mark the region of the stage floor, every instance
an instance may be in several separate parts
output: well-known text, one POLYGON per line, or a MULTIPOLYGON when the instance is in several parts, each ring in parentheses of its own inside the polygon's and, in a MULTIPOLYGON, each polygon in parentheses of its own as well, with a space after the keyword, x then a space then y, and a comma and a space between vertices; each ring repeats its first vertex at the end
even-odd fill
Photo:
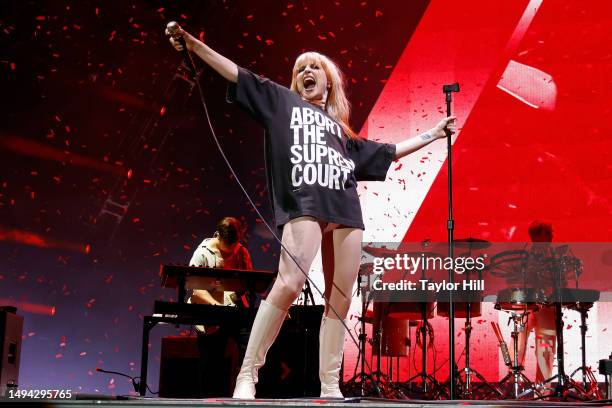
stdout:
POLYGON ((477 406, 482 408, 495 407, 539 407, 543 408, 558 407, 612 406, 612 401, 577 402, 531 401, 494 400, 488 401, 458 400, 450 401, 446 400, 438 401, 414 400, 392 400, 372 398, 322 399, 259 399, 250 401, 236 400, 230 398, 214 399, 181 399, 159 398, 129 397, 78 396, 78 398, 69 400, 14 400, 0 399, 2 403, 19 401, 28 403, 28 406, 61 407, 73 408, 98 406, 111 407, 160 407, 164 406, 175 407, 250 407, 254 408, 283 406, 298 407, 344 407, 354 405, 366 406, 370 408, 385 407, 400 407, 412 408, 421 407, 425 408, 430 407, 434 408, 453 407, 458 405, 465 406, 477 406))

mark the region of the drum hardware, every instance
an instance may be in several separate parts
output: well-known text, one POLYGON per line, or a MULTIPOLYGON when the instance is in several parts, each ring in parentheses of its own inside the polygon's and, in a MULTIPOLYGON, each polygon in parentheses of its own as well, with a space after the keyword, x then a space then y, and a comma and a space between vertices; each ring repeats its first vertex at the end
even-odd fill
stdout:
MULTIPOLYGON (((384 315, 391 318, 411 321, 418 320, 422 322, 417 331, 419 333, 417 338, 422 344, 422 358, 421 371, 399 385, 403 389, 411 390, 411 383, 419 378, 422 385, 420 392, 432 398, 445 393, 439 382, 431 375, 427 373, 427 351, 428 327, 432 326, 428 323, 428 319, 433 317, 433 312, 435 300, 434 296, 428 291, 423 295, 418 295, 417 299, 401 302, 389 302, 381 304, 385 307, 384 315)), ((364 252, 377 257, 394 257, 399 253, 414 257, 418 257, 435 258, 442 257, 439 253, 420 251, 415 251, 409 252, 399 249, 390 249, 383 247, 377 247, 367 246, 363 248, 364 252)), ((378 343, 378 348, 379 362, 382 355, 382 344, 378 343)), ((425 270, 421 267, 421 279, 425 280, 425 270)), ((378 333, 377 337, 382 340, 382 333, 378 333)), ((380 366, 376 369, 380 372, 380 366)))
MULTIPOLYGON (((406 396, 398 385, 392 382, 392 374, 387 366, 387 371, 388 375, 382 372, 382 359, 384 355, 388 356, 389 348, 389 344, 385 340, 389 341, 389 336, 386 332, 385 322, 383 308, 384 304, 379 306, 375 303, 375 309, 380 309, 374 312, 375 316, 373 342, 373 351, 372 356, 376 355, 376 371, 372 374, 376 379, 380 387, 381 396, 384 398, 395 399, 406 399, 406 396)), ((407 321, 403 323, 407 326, 407 321)), ((397 319, 389 319, 392 320, 399 320, 397 319)))
MULTIPOLYGON (((478 371, 471 367, 470 360, 470 346, 472 327, 472 317, 477 317, 481 315, 482 292, 478 291, 464 291, 459 294, 454 302, 455 314, 455 318, 464 317, 465 345, 465 367, 457 372, 457 376, 458 396, 462 399, 471 399, 474 395, 474 390, 472 386, 472 376, 481 381, 479 388, 487 387, 489 391, 494 393, 501 397, 503 393, 486 380, 478 371), (463 373, 464 378, 460 377, 463 373)), ((485 249, 491 246, 491 242, 484 240, 470 237, 457 239, 453 242, 455 247, 467 249, 467 252, 461 256, 471 257, 474 250, 480 250, 485 249)), ((438 316, 449 317, 450 302, 451 298, 448 292, 442 292, 437 295, 438 316)), ((470 281, 470 270, 466 270, 465 281, 470 281)), ((482 280, 482 275, 480 272, 478 278, 482 280)))
MULTIPOLYGON (((513 341, 514 353, 514 361, 511 361, 510 370, 506 376, 500 380, 499 385, 501 385, 512 382, 512 398, 519 399, 533 392, 539 397, 540 395, 533 382, 523 373, 524 369, 519 360, 518 343, 519 333, 525 330, 526 319, 533 310, 526 310, 518 313, 513 310, 509 310, 510 315, 508 323, 513 322, 513 330, 511 336, 513 341), (520 391, 523 387, 523 392, 520 391)), ((500 344, 503 340, 499 327, 494 328, 500 344)), ((496 303, 496 308, 499 308, 496 303)), ((507 365, 506 358, 504 358, 507 365)))
POLYGON ((488 248, 492 245, 489 241, 477 238, 471 237, 466 238, 454 239, 454 246, 457 248, 468 248, 470 253, 473 250, 480 250, 488 248))
POLYGON ((417 328, 416 332, 417 340, 420 344, 422 350, 421 359, 421 370, 407 380, 403 382, 403 387, 407 387, 408 391, 412 391, 412 383, 419 378, 421 383, 421 388, 419 391, 426 397, 435 398, 441 395, 446 395, 444 388, 435 378, 435 377, 427 372, 427 360, 428 336, 431 342, 432 341, 433 333, 433 329, 429 323, 428 318, 427 302, 420 302, 421 314, 421 322, 417 328))
POLYGON ((548 259, 554 261, 549 263, 552 270, 552 276, 555 290, 552 299, 554 304, 557 346, 557 363, 558 373, 543 381, 542 385, 550 384, 556 379, 557 383, 553 393, 551 396, 556 398, 565 399, 569 397, 580 399, 587 399, 587 391, 565 373, 564 358, 563 329, 564 328, 562 307, 564 294, 567 298, 568 291, 561 286, 566 274, 571 273, 577 278, 581 271, 576 270, 572 270, 572 267, 581 268, 581 262, 571 264, 566 260, 570 257, 563 256, 558 258, 552 257, 548 259), (570 394, 571 389, 575 391, 575 395, 570 394))
POLYGON ((607 359, 603 359, 599 361, 599 373, 605 376, 605 380, 606 398, 612 398, 612 352, 607 359))
POLYGON ((472 328, 471 320, 470 316, 471 302, 468 302, 466 306, 467 310, 467 316, 465 322, 465 336, 466 336, 465 366, 459 373, 464 373, 465 377, 463 391, 460 396, 464 399, 473 398, 472 380, 472 376, 475 376, 481 383, 479 388, 485 387, 500 397, 503 396, 503 392, 486 380, 484 376, 482 375, 470 365, 470 340, 472 328))
MULTIPOLYGON (((372 246, 363 246, 363 251, 375 257, 384 258, 394 258, 397 254, 406 255, 411 257, 419 258, 417 257, 434 258, 443 257, 440 253, 427 251, 403 251, 401 246, 397 248, 378 247, 372 246)), ((365 265, 373 265, 371 264, 365 264, 361 266, 363 267, 365 265)), ((414 249, 411 246, 410 249, 414 249)))
MULTIPOLYGON (((402 387, 408 387, 408 390, 412 391, 411 386, 413 381, 417 379, 421 380, 422 387, 420 391, 425 397, 434 398, 444 395, 447 396, 444 386, 437 381, 433 375, 427 373, 427 349, 428 331, 430 331, 429 336, 430 341, 433 342, 433 329, 429 322, 429 318, 433 317, 433 313, 435 298, 428 290, 424 297, 420 295, 416 302, 411 302, 395 303, 393 306, 404 309, 404 317, 413 320, 420 320, 421 322, 417 329, 417 345, 420 341, 422 351, 421 364, 421 371, 412 376, 402 384, 402 387), (417 316, 414 316, 415 309, 421 313, 417 316)), ((421 268, 421 280, 426 280, 425 269, 421 268)), ((395 316, 402 316, 398 310, 395 316)), ((432 256, 440 256, 435 254, 432 256)))
POLYGON ((365 366, 366 350, 366 346, 368 342, 366 331, 367 313, 367 309, 370 302, 369 289, 369 277, 373 272, 373 264, 363 264, 360 268, 358 276, 358 290, 361 296, 361 302, 362 304, 360 322, 360 332, 358 336, 359 348, 357 359, 357 363, 360 367, 360 371, 342 385, 346 394, 353 394, 357 387, 360 397, 370 396, 383 397, 380 368, 378 367, 376 373, 366 373, 365 366), (368 279, 364 283, 364 276, 368 279))
MULTIPOLYGON (((465 376, 465 381, 461 397, 467 399, 472 397, 472 375, 476 376, 481 382, 491 390, 501 396, 501 392, 490 384, 482 375, 470 366, 470 342, 472 327, 471 323, 473 303, 470 298, 465 304, 465 321, 464 325, 466 338, 465 343, 466 350, 465 357, 465 367, 462 371, 465 376)), ((486 249, 492 244, 485 240, 469 237, 470 238, 459 239, 455 241, 455 245, 460 246, 467 247, 470 258, 474 249, 486 249)), ((478 317, 480 314, 480 302, 482 299, 482 295, 478 293, 478 317)), ((470 270, 466 270, 466 280, 470 280, 470 270)), ((480 273, 478 278, 483 279, 480 273)))
MULTIPOLYGON (((588 313, 593 305, 593 302, 578 302, 567 304, 568 308, 576 310, 580 313, 581 319, 581 323, 580 327, 581 331, 581 348, 582 366, 574 370, 570 376, 572 379, 578 372, 582 372, 582 384, 585 391, 585 397, 593 399, 603 399, 602 393, 599 389, 597 380, 590 366, 586 366, 586 333, 588 329, 587 323, 588 313)), ((590 292, 597 292, 597 299, 599 296, 599 292, 595 291, 590 292)))

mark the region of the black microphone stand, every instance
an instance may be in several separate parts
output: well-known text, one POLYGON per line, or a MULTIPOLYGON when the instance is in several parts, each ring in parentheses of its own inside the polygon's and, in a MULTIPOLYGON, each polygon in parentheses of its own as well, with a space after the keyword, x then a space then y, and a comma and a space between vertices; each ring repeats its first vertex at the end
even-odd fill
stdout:
MULTIPOLYGON (((451 132, 445 128, 447 140, 447 155, 448 177, 448 218, 447 222, 448 238, 448 256, 454 261, 454 224, 452 208, 452 147, 451 132)), ((449 378, 449 395, 451 400, 455 399, 456 384, 458 376, 457 376, 455 360, 455 333, 454 320, 455 314, 452 290, 449 290, 449 369, 450 373, 449 378)), ((446 96, 446 109, 447 117, 451 116, 452 92, 459 92, 459 83, 454 83, 449 85, 443 85, 443 91, 446 96)), ((448 278, 450 285, 454 284, 454 268, 450 268, 448 272, 448 278)))

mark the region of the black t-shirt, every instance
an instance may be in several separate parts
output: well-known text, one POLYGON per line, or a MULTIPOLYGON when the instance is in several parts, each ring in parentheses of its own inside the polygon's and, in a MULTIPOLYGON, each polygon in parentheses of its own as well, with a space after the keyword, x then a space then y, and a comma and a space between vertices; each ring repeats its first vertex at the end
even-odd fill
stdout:
POLYGON ((267 178, 276 223, 279 228, 292 219, 302 216, 311 216, 323 221, 364 229, 360 204, 356 188, 358 181, 383 181, 389 167, 395 156, 395 145, 379 143, 363 139, 351 139, 344 135, 339 124, 318 107, 305 101, 296 93, 268 79, 259 77, 245 69, 239 68, 237 84, 230 84, 229 97, 245 108, 266 130, 266 163, 268 171, 267 178))

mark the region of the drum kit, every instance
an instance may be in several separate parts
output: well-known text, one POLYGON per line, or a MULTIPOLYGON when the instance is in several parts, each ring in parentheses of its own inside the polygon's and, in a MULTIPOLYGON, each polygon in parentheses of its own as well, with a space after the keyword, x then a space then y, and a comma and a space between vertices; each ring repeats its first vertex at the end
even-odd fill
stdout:
MULTIPOLYGON (((504 287, 496 293, 495 309, 508 314, 511 326, 512 356, 497 322, 491 322, 508 372, 500 381, 490 382, 471 366, 471 353, 472 319, 480 316, 484 295, 482 291, 471 291, 454 300, 455 318, 464 319, 465 346, 463 368, 457 368, 457 362, 453 362, 456 394, 460 399, 539 399, 546 398, 588 400, 602 399, 602 395, 594 374, 586 362, 586 338, 588 312, 599 298, 599 291, 578 288, 578 278, 582 271, 582 263, 565 247, 561 252, 542 254, 534 244, 530 250, 516 249, 501 252, 489 258, 484 270, 478 271, 480 280, 485 274, 504 282, 504 287), (558 372, 552 377, 534 384, 527 376, 519 354, 521 333, 525 330, 530 315, 537 313, 544 308, 554 308, 557 349, 556 358, 558 372), (565 370, 563 344, 563 309, 579 311, 581 319, 582 365, 567 376, 565 370), (575 280, 576 288, 566 288, 568 280, 575 280)), ((428 370, 428 349, 434 345, 434 331, 430 321, 435 315, 449 318, 449 293, 441 291, 413 299, 403 297, 401 301, 375 301, 371 281, 375 274, 371 262, 361 267, 359 278, 362 306, 360 319, 359 352, 355 375, 343 385, 345 395, 378 397, 402 399, 410 397, 429 399, 449 398, 450 381, 438 381, 435 370, 428 370), (400 382, 400 361, 410 358, 410 348, 421 348, 420 371, 400 382), (367 344, 371 346, 371 358, 376 362, 375 371, 365 372, 367 344), (371 325, 371 339, 367 336, 366 325, 371 325), (381 365, 384 358, 387 362, 386 373, 381 365), (416 328, 413 341, 411 328, 416 328)), ((470 256, 492 246, 488 241, 474 238, 455 239, 455 248, 464 249, 463 256, 470 256)), ((390 249, 366 246, 364 252, 374 257, 393 257, 399 252, 390 249)), ((433 252, 411 254, 417 256, 442 256, 433 252)), ((428 280, 422 267, 420 279, 428 280)), ((469 281, 470 277, 468 270, 464 278, 469 281)))

